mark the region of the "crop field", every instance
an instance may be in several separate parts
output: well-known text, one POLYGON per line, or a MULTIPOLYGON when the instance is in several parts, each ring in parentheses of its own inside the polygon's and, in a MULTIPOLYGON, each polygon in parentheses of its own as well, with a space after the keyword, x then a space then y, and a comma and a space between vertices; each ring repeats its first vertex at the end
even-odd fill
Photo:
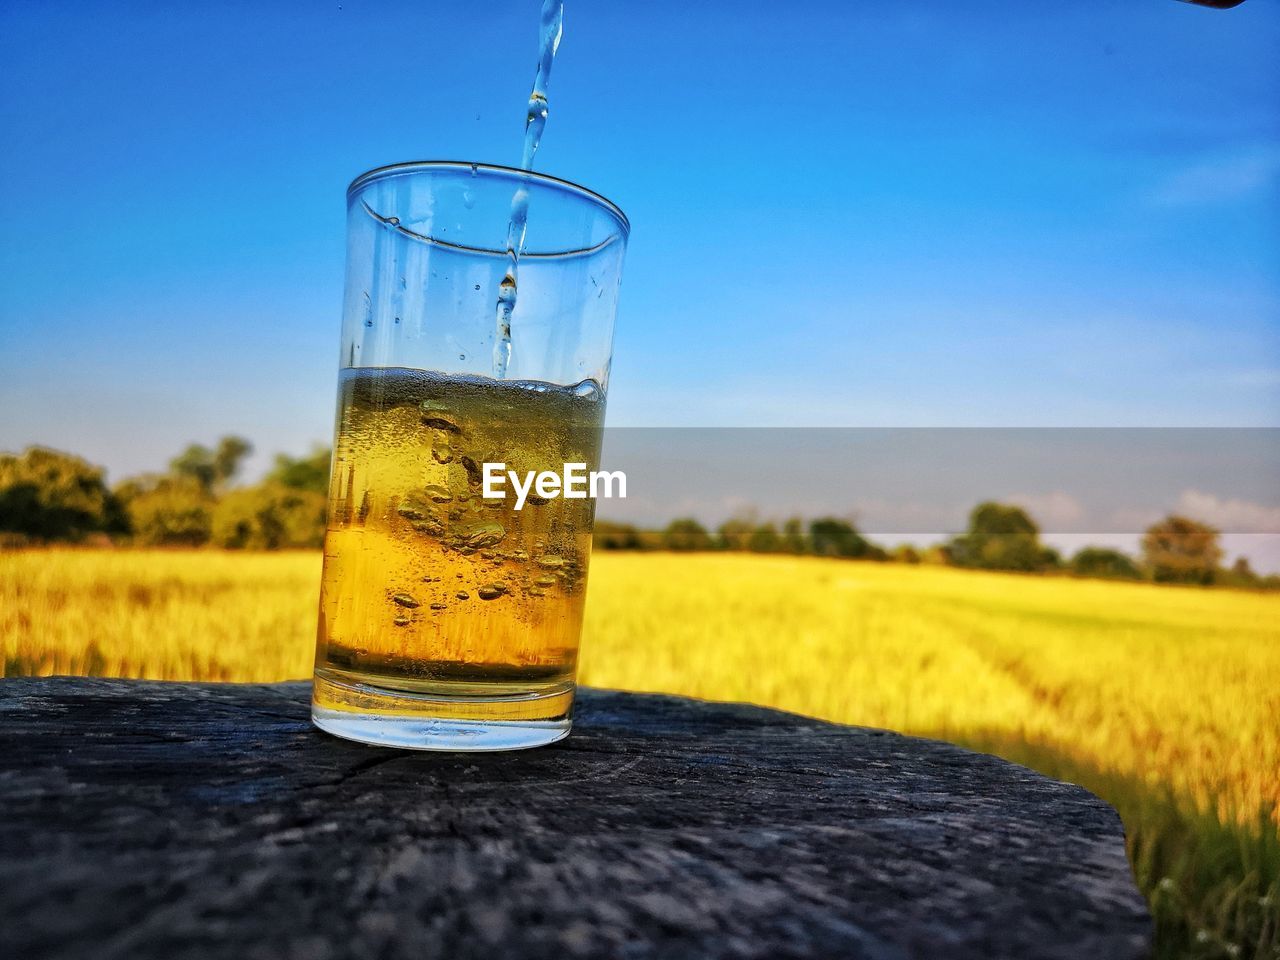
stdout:
MULTIPOLYGON (((1084 785, 1115 805, 1125 821, 1135 877, 1152 905, 1160 958, 1280 958, 1280 595, 971 572, 939 568, 758 555, 597 553, 593 562, 579 680, 594 685, 760 703, 824 718, 956 741, 1084 785)), ((267 554, 61 550, 0 553, 0 646, 6 675, 70 674, 210 680, 265 681, 310 676, 320 567, 319 553, 267 554)))

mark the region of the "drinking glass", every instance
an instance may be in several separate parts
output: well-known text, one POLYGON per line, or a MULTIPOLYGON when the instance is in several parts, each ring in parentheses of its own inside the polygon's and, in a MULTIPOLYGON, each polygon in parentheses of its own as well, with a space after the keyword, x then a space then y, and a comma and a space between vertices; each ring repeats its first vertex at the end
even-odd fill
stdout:
POLYGON ((546 175, 483 164, 420 161, 381 168, 357 177, 348 190, 348 240, 335 447, 330 485, 313 697, 313 721, 326 732, 365 742, 421 749, 502 751, 548 744, 569 733, 594 513, 594 499, 530 495, 520 510, 515 497, 484 497, 484 464, 502 464, 522 478, 531 471, 563 473, 566 463, 597 470, 618 293, 629 223, 617 206, 587 189, 546 175), (520 222, 527 209, 524 243, 520 254, 520 222))

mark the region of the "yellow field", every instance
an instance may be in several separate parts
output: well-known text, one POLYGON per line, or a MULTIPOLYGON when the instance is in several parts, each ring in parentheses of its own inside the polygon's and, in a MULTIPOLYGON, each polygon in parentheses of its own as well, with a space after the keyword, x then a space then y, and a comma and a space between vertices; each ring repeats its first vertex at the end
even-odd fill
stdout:
MULTIPOLYGON (((1136 876, 1153 904, 1163 957, 1279 957, 1280 908, 1280 596, 1031 577, 800 558, 733 555, 597 554, 593 562, 580 678, 583 683, 761 703, 830 719, 949 739, 1003 755, 1089 787, 1116 805, 1127 824, 1136 876)), ((0 554, 0 645, 7 675, 63 673, 256 681, 310 676, 320 555, 52 551, 0 554)))

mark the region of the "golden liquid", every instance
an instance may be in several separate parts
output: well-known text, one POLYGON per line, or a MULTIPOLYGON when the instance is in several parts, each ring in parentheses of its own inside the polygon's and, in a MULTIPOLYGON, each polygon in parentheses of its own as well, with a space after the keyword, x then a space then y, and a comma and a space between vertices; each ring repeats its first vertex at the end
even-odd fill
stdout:
POLYGON ((605 402, 592 380, 573 388, 472 377, 454 377, 396 368, 369 368, 343 371, 336 449, 330 492, 316 663, 315 703, 321 707, 366 713, 414 714, 467 719, 559 719, 569 712, 584 602, 595 500, 529 497, 520 511, 509 480, 505 499, 482 499, 482 464, 496 461, 519 473, 549 470, 561 475, 565 463, 585 463, 588 471, 597 469, 605 402))

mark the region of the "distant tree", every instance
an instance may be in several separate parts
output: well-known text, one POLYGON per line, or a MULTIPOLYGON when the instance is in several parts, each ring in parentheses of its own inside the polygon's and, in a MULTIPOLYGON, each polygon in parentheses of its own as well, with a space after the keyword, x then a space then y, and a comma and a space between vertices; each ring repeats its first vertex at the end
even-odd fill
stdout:
POLYGON ((215 449, 213 458, 216 478, 217 483, 224 484, 232 479, 238 472, 244 458, 252 452, 252 446, 246 439, 233 435, 221 437, 215 449))
POLYGON ((115 492, 123 506, 134 541, 141 545, 199 546, 209 542, 212 514, 216 501, 212 494, 192 475, 151 475, 129 479, 116 487, 115 492))
POLYGON ((920 552, 913 546, 909 544, 901 544, 892 551, 891 557, 894 561, 914 565, 919 564, 923 561, 920 552))
POLYGON ((613 550, 633 550, 643 548, 640 532, 633 526, 603 521, 597 521, 594 526, 593 535, 593 545, 594 549, 613 550))
POLYGON ((328 447, 318 444, 306 456, 294 458, 286 454, 278 454, 275 458, 274 466, 265 479, 269 482, 296 489, 307 490, 327 495, 330 471, 331 453, 328 447))
POLYGON ((1241 556, 1236 559, 1229 569, 1221 571, 1215 575, 1215 583, 1238 588, 1250 589, 1257 588, 1264 585, 1264 580, 1253 569, 1247 557, 1241 556))
POLYGON ((714 544, 710 535, 704 527, 692 518, 681 518, 672 521, 665 529, 663 535, 663 545, 665 549, 676 551, 697 551, 713 549, 714 544))
POLYGON ((1257 579, 1257 575, 1251 566, 1249 559, 1244 556, 1239 556, 1232 565, 1231 570, 1232 574, 1243 579, 1257 579))
POLYGON ((1147 529, 1142 540, 1143 562, 1152 578, 1158 582, 1209 584, 1213 582, 1223 556, 1219 541, 1219 532, 1214 528, 1183 516, 1170 515, 1147 529))
POLYGON ((921 563, 927 565, 934 565, 939 566, 952 564, 949 545, 942 543, 937 543, 925 547, 919 554, 921 563))
POLYGON ((957 566, 996 570, 1023 571, 1039 571, 1060 565, 1060 556, 1040 543, 1038 526, 1021 507, 988 501, 978 505, 971 511, 967 533, 951 539, 947 547, 950 562, 957 566))
POLYGON ((76 456, 40 447, 30 447, 20 455, 0 454, 0 529, 42 540, 75 540, 96 532, 122 532, 125 523, 119 504, 106 487, 103 470, 76 456))
POLYGON ((253 450, 248 441, 236 436, 221 437, 214 450, 199 444, 191 444, 180 454, 171 460, 169 465, 170 473, 177 477, 192 480, 207 493, 216 493, 223 489, 238 471, 243 459, 253 450))
POLYGON ((1132 558, 1118 550, 1100 547, 1084 547, 1073 556, 1070 562, 1070 569, 1073 574, 1084 577, 1135 580, 1141 578, 1141 571, 1132 558))
POLYGON ((743 551, 749 549, 749 543, 756 527, 756 516, 754 511, 747 511, 734 516, 727 520, 718 527, 716 533, 717 546, 723 549, 731 551, 743 551))
POLYGON ((816 555, 821 556, 872 559, 883 559, 885 555, 884 551, 863 537, 849 521, 833 518, 821 518, 810 522, 809 537, 811 550, 816 555))
POLYGON ((215 505, 210 516, 210 541, 217 546, 236 549, 316 548, 322 545, 325 531, 326 499, 325 493, 269 482, 260 485, 233 490, 225 494, 215 505))
POLYGON ((784 522, 782 533, 783 549, 792 554, 802 554, 808 552, 809 546, 803 522, 800 517, 791 517, 784 522))
POLYGON ((747 543, 747 550, 758 553, 774 553, 782 550, 784 543, 774 523, 766 523, 758 526, 752 531, 747 543))
POLYGON ((215 481, 216 473, 213 462, 213 452, 203 445, 191 444, 180 454, 171 459, 169 463, 169 470, 172 475, 192 481, 203 490, 210 491, 215 481))
POLYGON ((636 534, 639 541, 638 549, 643 550, 655 551, 664 549, 665 543, 665 530, 655 530, 637 529, 636 534))

